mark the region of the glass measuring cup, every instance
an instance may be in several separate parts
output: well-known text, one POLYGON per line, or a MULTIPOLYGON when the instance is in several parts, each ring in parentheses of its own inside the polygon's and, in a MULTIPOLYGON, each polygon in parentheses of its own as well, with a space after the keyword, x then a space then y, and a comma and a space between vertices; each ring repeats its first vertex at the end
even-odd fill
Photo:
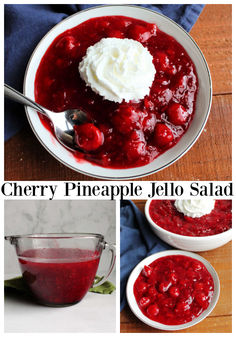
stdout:
POLYGON ((107 269, 107 274, 95 285, 98 286, 105 282, 110 274, 115 264, 115 249, 114 245, 106 243, 102 234, 79 233, 73 234, 36 234, 24 235, 6 236, 5 239, 10 241, 11 244, 15 246, 16 252, 24 280, 34 297, 42 304, 52 306, 62 306, 71 305, 79 302, 86 294, 91 286, 93 286, 101 255, 104 249, 110 250, 111 254, 110 264, 107 269))

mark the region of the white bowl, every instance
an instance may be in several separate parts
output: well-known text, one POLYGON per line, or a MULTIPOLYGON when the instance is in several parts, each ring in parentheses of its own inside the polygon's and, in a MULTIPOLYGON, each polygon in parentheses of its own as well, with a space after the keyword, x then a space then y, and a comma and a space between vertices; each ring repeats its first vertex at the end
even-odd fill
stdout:
POLYGON ((74 27, 91 18, 112 15, 124 15, 149 22, 156 23, 161 30, 168 34, 173 36, 185 49, 195 64, 199 82, 199 89, 197 97, 195 115, 187 131, 176 145, 150 163, 141 167, 126 169, 110 169, 98 166, 87 161, 78 162, 70 152, 60 144, 42 124, 37 113, 29 107, 26 107, 26 113, 30 124, 36 136, 41 143, 54 157, 65 165, 74 170, 81 173, 98 178, 120 180, 137 178, 151 174, 164 168, 170 165, 186 153, 195 142, 200 135, 205 125, 210 111, 212 96, 212 87, 210 73, 205 58, 197 45, 188 33, 180 26, 170 19, 154 11, 145 8, 129 5, 114 5, 112 6, 103 6, 91 8, 77 13, 67 18, 59 23, 49 31, 39 43, 35 49, 29 61, 26 71, 24 81, 24 94, 34 100, 34 85, 35 77, 38 67, 43 56, 50 45, 57 36, 63 32, 74 27))
POLYGON ((232 228, 226 231, 219 234, 199 237, 195 236, 186 236, 174 233, 171 232, 159 226, 151 219, 149 211, 150 204, 152 200, 151 199, 146 202, 145 207, 145 214, 148 221, 153 232, 160 238, 167 243, 176 248, 185 250, 198 252, 201 251, 208 251, 219 247, 229 242, 232 238, 232 228))
POLYGON ((126 292, 127 300, 130 307, 132 311, 141 321, 150 326, 157 329, 171 331, 180 330, 188 328, 200 322, 208 316, 214 308, 218 300, 220 292, 220 282, 217 274, 215 270, 207 260, 200 256, 196 254, 189 252, 178 250, 169 250, 157 253, 150 256, 141 261, 133 270, 130 275, 127 283, 126 292), (152 320, 145 316, 139 308, 135 298, 133 290, 134 284, 137 278, 145 265, 149 265, 155 260, 162 257, 170 255, 182 255, 190 257, 195 259, 203 263, 212 277, 214 282, 214 291, 212 299, 207 309, 202 312, 199 316, 192 321, 184 324, 176 325, 168 325, 156 322, 152 320))

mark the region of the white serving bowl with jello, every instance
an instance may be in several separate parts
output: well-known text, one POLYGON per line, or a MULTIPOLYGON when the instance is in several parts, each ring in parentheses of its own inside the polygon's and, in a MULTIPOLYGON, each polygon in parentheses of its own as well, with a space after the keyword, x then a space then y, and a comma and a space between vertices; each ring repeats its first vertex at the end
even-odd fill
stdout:
MULTIPOLYGON (((203 199, 199 200, 175 200, 178 202, 170 201, 149 199, 146 203, 145 208, 145 215, 153 232, 161 239, 172 246, 183 250, 199 252, 202 251, 206 251, 218 248, 229 242, 232 238, 232 212, 232 201, 230 200, 225 201, 226 203, 225 217, 228 219, 225 225, 221 227, 221 222, 216 213, 214 208, 213 199, 203 199), (212 214, 213 221, 208 230, 206 226, 203 233, 201 229, 198 229, 199 223, 204 222, 207 214, 212 214), (173 209, 176 215, 168 215, 168 208, 173 209), (164 206, 158 204, 150 204, 153 202, 162 202, 164 206), (216 230, 214 235, 214 223, 216 230), (188 221, 190 225, 188 229, 188 221), (228 206, 226 202, 230 203, 228 206), (155 211, 157 216, 154 215, 155 211), (159 216, 161 213, 161 219, 159 216)), ((217 207, 221 207, 223 213, 224 211, 224 206, 218 206, 219 202, 218 202, 217 207)))
POLYGON ((193 326, 199 323, 209 315, 216 305, 220 294, 220 282, 217 273, 207 260, 197 254, 190 252, 178 250, 167 250, 150 255, 142 260, 132 271, 127 282, 126 293, 128 303, 132 311, 137 318, 147 325, 160 330, 169 331, 182 330, 193 326), (197 289, 204 287, 204 292, 211 282, 211 293, 207 300, 208 306, 199 310, 196 316, 196 298, 193 297, 193 293, 197 294, 197 289), (176 323, 176 320, 190 314, 192 312, 192 317, 184 321, 176 323), (166 289, 161 288, 161 279, 166 279, 168 284, 166 289), (179 288, 179 294, 171 295, 171 287, 179 288), (207 276, 206 279, 202 278, 201 274, 203 269, 207 276), (181 296, 184 302, 184 307, 180 308, 181 296), (157 313, 149 308, 157 306, 157 313), (143 298, 139 299, 139 292, 143 298), (180 271, 177 277, 176 270, 180 271), (155 286, 153 288, 153 282, 155 282, 155 286), (185 265, 184 260, 187 262, 185 265))
MULTIPOLYGON (((156 12, 141 7, 129 5, 116 5, 112 6, 100 6, 79 12, 63 20, 49 31, 39 43, 31 56, 26 70, 24 82, 24 94, 30 98, 45 106, 43 97, 48 95, 48 104, 47 108, 53 111, 59 111, 78 107, 89 91, 96 93, 101 98, 88 99, 86 104, 95 104, 95 111, 100 105, 104 116, 99 122, 100 114, 96 116, 96 128, 90 125, 90 133, 98 138, 98 145, 86 146, 87 134, 82 140, 77 137, 78 142, 82 147, 81 155, 76 155, 62 146, 42 121, 37 113, 27 106, 26 113, 30 124, 36 136, 43 146, 58 160, 75 171, 98 178, 119 180, 137 178, 151 174, 170 165, 186 153, 199 137, 207 121, 210 110, 212 97, 212 87, 210 73, 205 58, 197 45, 188 33, 180 26, 170 19, 156 12), (84 60, 85 67, 81 64, 82 59, 91 46, 104 38, 119 39, 132 39, 135 45, 138 38, 147 50, 144 40, 157 34, 157 29, 171 39, 170 46, 176 43, 187 53, 181 62, 189 64, 185 59, 189 57, 193 65, 188 76, 180 77, 181 65, 173 64, 171 58, 178 50, 165 49, 169 56, 160 51, 159 56, 153 56, 153 63, 158 62, 163 71, 155 64, 155 68, 159 71, 159 75, 153 81, 152 65, 148 64, 150 58, 137 46, 138 53, 134 52, 134 48, 109 48, 113 43, 100 44, 93 55, 95 59, 90 68, 90 73, 85 71, 88 60, 84 60), (63 42, 56 39, 70 33, 78 26, 84 24, 91 19, 97 19, 105 17, 124 17, 128 18, 119 20, 125 24, 122 29, 109 31, 109 22, 103 21, 104 36, 95 37, 101 27, 90 31, 91 44, 85 45, 89 34, 80 33, 80 42, 73 36, 63 42), (79 79, 87 82, 81 90, 74 90, 74 77, 68 84, 68 89, 56 84, 55 79, 48 76, 44 78, 40 74, 43 67, 47 72, 47 65, 42 66, 54 47, 58 57, 52 61, 50 66, 61 68, 57 72, 64 71, 60 84, 69 73, 71 64, 79 79), (151 97, 162 104, 162 99, 171 105, 166 118, 166 112, 158 114, 157 106, 147 98, 148 90, 151 82, 157 80, 161 80, 159 88, 155 83, 154 93, 151 97), (80 55, 77 64, 67 56, 63 58, 60 53, 65 45, 69 50, 76 46, 80 55), (182 95, 183 89, 191 102, 189 107, 183 107, 173 93, 182 95), (95 68, 102 48, 108 48, 113 54, 106 58, 95 68), (134 110, 136 114, 133 118, 130 129, 123 123, 123 118, 126 112, 132 114, 134 110), (168 89, 169 77, 176 74, 177 89, 168 89), (133 106, 120 114, 120 105, 125 104, 131 99, 133 106), (149 27, 149 32, 144 32, 139 23, 135 26, 134 21, 141 20, 149 27), (113 135, 117 123, 120 134, 118 138, 113 135), (64 105, 74 98, 77 106, 64 105), (140 54, 144 63, 141 70, 138 66, 140 54), (133 26, 131 30, 125 26, 130 20, 133 26), (112 106, 111 113, 104 113, 104 107, 108 110, 112 106), (114 67, 108 68, 115 57, 114 67), (180 118, 176 121, 174 113, 178 113, 180 118), (72 91, 72 97, 67 96, 68 90, 72 91), (55 92, 51 92, 51 86, 56 86, 55 92), (101 80, 99 84, 95 86, 97 78, 101 80), (114 103, 120 104, 114 111, 114 103), (190 86, 194 91, 185 90, 190 86), (139 116, 140 106, 144 107, 139 116), (115 118, 113 111, 119 112, 115 118), (132 88, 131 97, 128 88, 132 88), (119 66, 115 67, 119 58, 119 66), (60 106, 55 106, 55 100, 60 106), (106 142, 112 142, 112 147, 106 142), (106 68, 100 67, 105 63, 106 68), (42 82, 37 81, 41 76, 42 82), (120 88, 121 77, 123 82, 120 88), (101 153, 97 155, 103 146, 101 153), (126 27, 128 32, 124 33, 126 27), (91 153, 86 152, 91 149, 91 153)), ((84 127, 77 130, 83 135, 89 130, 84 127)), ((71 57, 76 57, 76 47, 71 57)))

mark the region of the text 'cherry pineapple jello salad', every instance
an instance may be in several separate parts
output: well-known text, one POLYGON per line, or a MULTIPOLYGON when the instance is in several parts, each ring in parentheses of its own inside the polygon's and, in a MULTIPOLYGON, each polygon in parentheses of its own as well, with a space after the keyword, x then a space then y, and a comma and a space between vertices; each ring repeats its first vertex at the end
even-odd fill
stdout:
MULTIPOLYGON (((36 74, 35 83, 35 98, 38 103, 53 111, 63 111, 67 109, 77 108, 86 112, 89 120, 84 124, 76 125, 74 129, 75 133, 75 141, 79 150, 72 154, 79 160, 83 159, 104 167, 115 168, 129 168, 141 166, 150 163, 161 154, 175 145, 187 130, 193 118, 198 87, 198 80, 194 64, 185 50, 174 38, 163 32, 154 24, 128 17, 118 16, 107 16, 94 18, 66 31, 57 37, 48 48, 41 61, 36 74)), ((48 120, 40 114, 40 119, 47 129, 53 131, 48 120)))

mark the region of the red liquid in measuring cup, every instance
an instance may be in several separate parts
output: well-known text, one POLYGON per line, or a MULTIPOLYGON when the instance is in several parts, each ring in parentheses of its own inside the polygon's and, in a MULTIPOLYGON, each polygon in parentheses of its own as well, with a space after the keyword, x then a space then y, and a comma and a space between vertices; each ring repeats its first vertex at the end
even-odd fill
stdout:
POLYGON ((41 303, 56 306, 73 304, 79 302, 85 295, 93 283, 100 259, 100 253, 97 251, 84 250, 71 248, 44 248, 24 251, 19 257, 19 260, 22 271, 23 277, 33 294, 41 303))

